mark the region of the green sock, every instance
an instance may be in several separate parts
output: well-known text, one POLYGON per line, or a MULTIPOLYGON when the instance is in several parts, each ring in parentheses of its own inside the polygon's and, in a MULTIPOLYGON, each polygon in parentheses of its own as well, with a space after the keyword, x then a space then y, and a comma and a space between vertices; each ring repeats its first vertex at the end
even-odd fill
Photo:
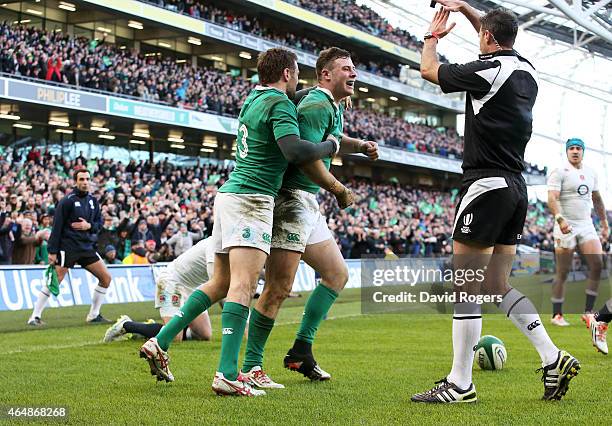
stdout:
POLYGON ((242 369, 243 372, 249 372, 253 367, 258 366, 263 367, 263 356, 265 344, 274 325, 274 319, 265 316, 260 313, 254 308, 252 308, 249 322, 248 339, 244 363, 242 369))
POLYGON ((161 348, 165 351, 167 351, 173 339, 199 315, 210 307, 212 303, 208 296, 202 291, 198 289, 194 291, 185 303, 180 309, 183 315, 175 315, 161 330, 156 337, 161 348))
POLYGON ((338 296, 338 293, 322 284, 319 284, 311 294, 305 306, 304 314, 301 323, 296 339, 312 344, 317 330, 322 320, 329 310, 338 296))
POLYGON ((233 302, 225 302, 222 313, 222 335, 221 356, 219 364, 218 371, 222 373, 227 380, 236 381, 238 374, 238 358, 246 324, 248 317, 249 307, 233 302))

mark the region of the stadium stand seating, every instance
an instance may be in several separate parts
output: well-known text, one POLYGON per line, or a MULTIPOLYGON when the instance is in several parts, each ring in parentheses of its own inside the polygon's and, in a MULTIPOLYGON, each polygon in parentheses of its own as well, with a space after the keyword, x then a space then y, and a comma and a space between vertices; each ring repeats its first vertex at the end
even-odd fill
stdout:
MULTIPOLYGON (((5 22, 0 27, 0 72, 72 85, 82 88, 133 96, 149 102, 160 102, 175 106, 233 117, 237 116, 243 101, 254 85, 250 80, 240 77, 235 77, 214 69, 205 67, 192 67, 189 62, 178 64, 173 58, 159 54, 145 55, 133 49, 124 49, 101 40, 91 40, 24 26, 13 26, 5 22)), ((385 144, 410 151, 460 159, 462 139, 454 129, 436 128, 420 124, 413 124, 369 108, 356 108, 347 112, 346 128, 347 134, 378 141, 385 144)), ((545 170, 530 166, 528 171, 537 174, 546 174, 545 170)), ((207 12, 214 17, 215 13, 207 12)))
MULTIPOLYGON (((16 151, 6 150, 0 158, 0 214, 0 246, 5 257, 13 250, 9 233, 13 224, 17 225, 13 234, 17 241, 30 236, 29 243, 39 247, 49 237, 42 230, 48 227, 47 215, 52 215, 56 204, 72 187, 70 172, 78 165, 87 164, 92 171, 93 193, 100 199, 105 227, 101 233, 98 248, 102 254, 108 244, 116 245, 120 258, 130 252, 125 242, 133 239, 156 240, 155 261, 170 260, 175 256, 167 237, 176 233, 183 224, 207 237, 212 229, 212 208, 217 188, 227 179, 231 169, 217 166, 179 167, 166 160, 155 164, 132 161, 126 164, 107 159, 97 159, 92 165, 82 155, 70 161, 33 148, 23 157, 16 151), (32 231, 25 234, 21 232, 22 224, 28 219, 34 223, 32 231)), ((326 215, 346 258, 358 258, 362 255, 380 255, 392 253, 399 255, 439 255, 448 253, 457 191, 443 192, 411 187, 397 183, 376 183, 363 179, 352 179, 347 184, 357 195, 357 203, 347 210, 340 211, 332 196, 322 191, 320 195, 321 207, 326 215)), ((524 243, 544 249, 552 248, 552 222, 544 205, 539 203, 530 206, 524 243)), ((36 257, 37 263, 44 263, 44 258, 36 257)))
MULTIPOLYGON (((210 4, 198 1, 182 0, 175 1, 169 0, 162 1, 146 0, 139 0, 144 2, 158 5, 178 13, 186 14, 198 19, 209 21, 236 30, 256 35, 285 45, 292 48, 315 54, 329 46, 321 42, 305 36, 287 32, 282 32, 264 25, 257 16, 239 13, 226 7, 220 8, 210 4)), ((373 11, 364 6, 360 7, 351 1, 321 3, 322 2, 292 2, 299 6, 387 40, 404 47, 421 52, 423 44, 404 30, 395 29, 373 11), (341 6, 348 8, 340 11, 341 6), (333 3, 343 3, 337 6, 333 3)), ((356 66, 360 69, 395 80, 399 80, 400 70, 399 64, 386 61, 381 58, 375 61, 356 61, 356 66)), ((446 58, 442 56, 441 61, 447 62, 446 58)))

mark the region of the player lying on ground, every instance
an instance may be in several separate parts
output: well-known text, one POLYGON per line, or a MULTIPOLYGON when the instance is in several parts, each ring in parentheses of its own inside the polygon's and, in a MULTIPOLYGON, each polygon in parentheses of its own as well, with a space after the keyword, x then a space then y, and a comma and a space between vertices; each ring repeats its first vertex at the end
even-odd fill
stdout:
POLYGON ((111 323, 100 314, 100 309, 111 281, 111 276, 102 259, 96 251, 97 235, 102 226, 100 207, 97 199, 89 193, 90 189, 90 175, 86 168, 78 168, 73 173, 75 187, 72 192, 61 200, 56 207, 55 211, 52 231, 48 242, 49 264, 54 266, 56 274, 49 274, 40 292, 27 324, 34 326, 39 326, 45 324, 41 319, 43 311, 51 294, 51 289, 59 295, 59 286, 68 270, 78 264, 94 275, 98 280, 98 284, 94 289, 92 296, 91 307, 86 319, 88 323, 111 323))
MULTIPOLYGON (((168 323, 173 316, 178 314, 179 310, 197 287, 211 278, 214 267, 214 252, 212 248, 212 238, 210 237, 201 241, 173 261, 164 269, 160 272, 156 279, 156 299, 155 306, 159 309, 162 320, 164 324, 168 323)), ((164 325, 157 323, 148 323, 134 322, 127 315, 123 315, 105 333, 104 342, 108 343, 119 338, 127 333, 136 333, 149 338, 155 337, 164 325)), ((194 319, 185 329, 174 338, 175 342, 183 339, 210 340, 212 335, 212 328, 207 310, 194 319)))
MULTIPOLYGON (((271 252, 266 264, 266 282, 263 292, 252 309, 248 340, 242 374, 252 385, 262 388, 274 388, 283 387, 270 379, 263 371, 263 359, 264 347, 282 303, 290 293, 301 257, 321 275, 321 284, 316 287, 307 301, 299 330, 294 344, 284 359, 285 367, 299 372, 312 380, 328 380, 331 376, 319 367, 312 353, 312 344, 319 325, 348 280, 348 269, 327 224, 326 218, 321 215, 316 197, 320 187, 305 176, 297 167, 290 165, 285 174, 282 187, 275 201, 271 252)), ((307 92, 297 103, 299 130, 302 137, 314 141, 324 141, 330 133, 341 141, 341 151, 366 154, 373 160, 378 158, 377 144, 343 136, 343 105, 341 101, 353 94, 357 74, 349 52, 333 47, 321 52, 316 63, 318 86, 307 92)), ((331 158, 321 160, 326 169, 330 168, 331 158)))
MULTIPOLYGON (((510 287, 508 282, 518 243, 522 233, 528 205, 527 188, 523 177, 525 148, 531 136, 532 124, 532 111, 538 92, 537 74, 533 66, 512 49, 519 29, 516 15, 504 9, 493 10, 482 16, 465 2, 454 0, 436 0, 444 6, 436 13, 425 39, 421 62, 421 74, 426 80, 439 85, 444 93, 467 91, 462 187, 453 230, 453 265, 456 270, 486 271, 483 280, 474 279, 471 284, 463 286, 455 285, 456 292, 496 295, 500 300, 499 307, 531 342, 541 356, 545 400, 560 399, 567 391, 569 382, 578 372, 579 362, 567 352, 559 350, 549 337, 533 304, 517 290, 510 287), (478 33, 481 53, 479 60, 461 65, 439 63, 436 51, 437 43, 452 30, 454 24, 446 25, 451 11, 463 13, 478 33)), ((454 309, 452 337, 454 349, 452 371, 431 389, 413 396, 412 401, 430 403, 475 402, 477 398, 472 376, 474 349, 480 337, 482 325, 481 304, 464 302, 455 304, 454 309)))
MULTIPOLYGON (((605 242, 610 234, 605 207, 598 186, 598 178, 595 170, 583 164, 585 145, 581 139, 573 138, 566 141, 566 154, 568 163, 551 172, 548 181, 548 206, 555 219, 554 236, 556 267, 556 274, 552 289, 552 298, 553 311, 551 323, 560 326, 566 326, 570 324, 563 318, 562 307, 564 300, 565 283, 573 262, 574 251, 579 250, 586 260, 589 270, 584 313, 590 313, 593 309, 597 295, 603 265, 602 258, 602 246, 591 217, 591 202, 601 222, 601 238, 605 242)), ((586 315, 581 318, 586 321, 586 315)))
POLYGON ((588 329, 590 329, 592 342, 593 346, 600 352, 607 356, 608 352, 608 347, 606 337, 608 325, 612 319, 612 297, 606 303, 600 310, 594 313, 585 314, 585 321, 588 329))
MULTIPOLYGON (((226 297, 222 315, 222 340, 220 362, 212 384, 213 391, 221 395, 255 396, 264 395, 266 391, 254 389, 238 377, 238 357, 252 297, 259 275, 270 251, 274 198, 278 193, 288 163, 304 164, 332 156, 339 151, 339 142, 332 136, 319 144, 300 139, 296 108, 289 98, 294 96, 299 74, 296 54, 284 48, 274 48, 260 54, 257 64, 261 85, 256 87, 247 97, 239 115, 236 166, 229 179, 220 189, 215 199, 213 237, 215 264, 213 277, 192 294, 185 304, 156 337, 149 340, 141 349, 158 376, 168 380, 171 376, 168 366, 169 359, 166 352, 173 338, 177 334, 198 315, 220 299, 226 297)), ((352 193, 335 179, 326 169, 317 176, 309 176, 337 196, 340 205, 346 206, 352 203, 352 193)))

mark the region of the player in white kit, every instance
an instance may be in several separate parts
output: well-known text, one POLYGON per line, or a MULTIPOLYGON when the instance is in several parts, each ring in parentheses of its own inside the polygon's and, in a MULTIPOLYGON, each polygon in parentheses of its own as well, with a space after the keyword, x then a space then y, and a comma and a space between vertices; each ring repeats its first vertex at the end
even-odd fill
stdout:
MULTIPOLYGON (((212 248, 211 237, 201 241, 169 264, 157 274, 156 281, 157 286, 156 290, 155 307, 159 309, 161 317, 165 325, 178 312, 180 308, 195 289, 203 283, 208 281, 212 275, 213 270, 214 252, 212 248)), ((104 342, 111 342, 126 333, 138 333, 148 338, 154 337, 164 325, 155 323, 151 324, 134 322, 126 315, 122 315, 113 326, 106 331, 104 342)), ((183 332, 178 334, 175 340, 179 341, 183 339, 210 340, 212 333, 212 328, 207 310, 193 320, 183 332)))
POLYGON ((591 218, 592 205, 601 222, 601 237, 605 242, 610 234, 604 204, 598 186, 597 174, 593 169, 583 164, 585 145, 581 139, 573 138, 566 142, 567 163, 550 174, 548 181, 548 206, 555 218, 553 234, 555 242, 556 274, 552 290, 553 316, 551 320, 552 324, 565 327, 570 324, 563 318, 562 307, 564 300, 564 285, 572 264, 573 254, 576 249, 585 257, 589 270, 588 283, 586 293, 585 313, 592 312, 597 294, 602 267, 602 245, 591 218))

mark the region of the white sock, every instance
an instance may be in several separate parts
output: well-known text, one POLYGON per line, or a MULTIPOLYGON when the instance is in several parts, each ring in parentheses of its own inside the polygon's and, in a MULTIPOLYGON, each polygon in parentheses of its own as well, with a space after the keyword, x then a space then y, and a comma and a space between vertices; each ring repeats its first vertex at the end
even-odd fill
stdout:
POLYGON ((559 350, 552 341, 547 333, 538 313, 533 303, 520 292, 513 288, 505 294, 499 307, 511 320, 514 324, 530 341, 534 346, 541 358, 543 366, 551 364, 557 360, 559 350))
POLYGON ((50 292, 45 285, 41 290, 35 303, 34 309, 30 318, 32 320, 37 317, 41 318, 42 313, 50 297, 50 292))
POLYGON ((472 383, 472 372, 474 356, 474 349, 480 337, 482 326, 481 305, 474 303, 458 303, 454 305, 453 327, 452 331, 453 347, 453 363, 451 371, 447 378, 447 380, 465 391, 472 383))
POLYGON ((193 333, 191 329, 191 328, 188 327, 185 333, 185 340, 192 340, 193 338, 193 333))
POLYGON ((93 293, 91 306, 90 311, 88 315, 88 319, 93 319, 98 316, 100 312, 100 308, 104 300, 107 290, 107 288, 97 285, 93 293))

